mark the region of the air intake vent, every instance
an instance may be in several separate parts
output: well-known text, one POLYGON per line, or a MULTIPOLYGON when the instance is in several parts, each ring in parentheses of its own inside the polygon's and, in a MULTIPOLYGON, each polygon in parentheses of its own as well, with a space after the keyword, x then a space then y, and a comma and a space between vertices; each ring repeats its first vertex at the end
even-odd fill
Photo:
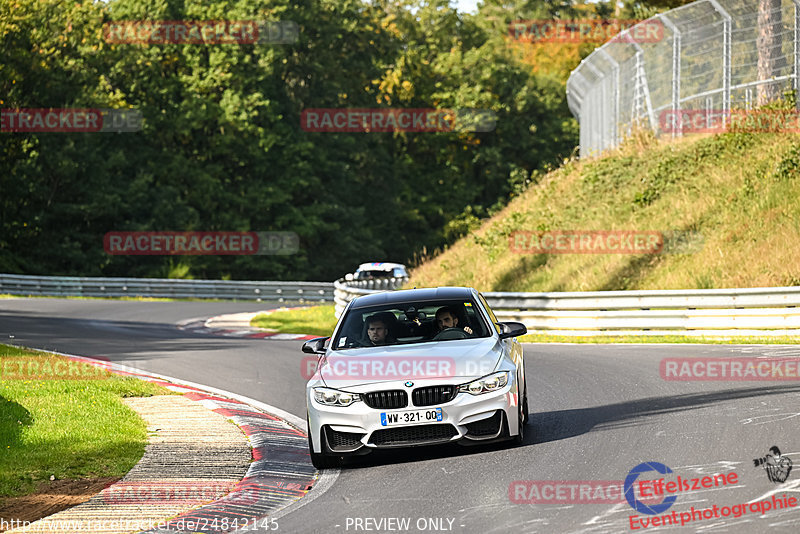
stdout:
POLYGON ((467 437, 482 438, 494 437, 499 435, 503 419, 502 417, 502 413, 499 409, 492 417, 471 423, 467 424, 466 426, 468 430, 467 437))
POLYGON ((399 446, 449 441, 452 437, 457 435, 458 433, 454 426, 450 424, 433 424, 429 425, 424 425, 394 428, 374 431, 369 442, 379 446, 399 446))
POLYGON ((364 434, 343 432, 335 431, 328 427, 325 427, 328 445, 332 451, 352 451, 362 446, 360 439, 365 435, 364 434))

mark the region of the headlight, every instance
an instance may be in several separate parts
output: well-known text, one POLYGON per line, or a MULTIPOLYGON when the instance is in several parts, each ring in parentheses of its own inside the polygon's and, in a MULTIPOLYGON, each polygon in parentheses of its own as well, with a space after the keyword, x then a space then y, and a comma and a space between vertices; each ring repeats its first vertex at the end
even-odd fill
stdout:
POLYGON ((477 395, 487 393, 501 389, 508 383, 509 371, 501 371, 492 374, 470 383, 459 386, 459 392, 469 393, 473 395, 477 395))
POLYGON ((323 405, 336 406, 348 406, 360 400, 360 395, 323 387, 316 387, 313 392, 315 401, 323 405))

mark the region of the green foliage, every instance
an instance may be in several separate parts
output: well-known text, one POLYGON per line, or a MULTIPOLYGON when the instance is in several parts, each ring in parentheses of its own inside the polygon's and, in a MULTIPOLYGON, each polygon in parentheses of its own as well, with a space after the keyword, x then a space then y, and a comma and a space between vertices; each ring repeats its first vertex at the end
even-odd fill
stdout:
POLYGON ((772 174, 772 180, 794 180, 800 172, 800 144, 794 143, 784 154, 780 161, 777 164, 775 170, 772 174))
POLYGON ((453 241, 470 233, 479 227, 481 223, 481 219, 475 215, 476 210, 471 206, 467 206, 462 214, 459 215, 447 222, 444 228, 444 237, 449 241, 453 241))
POLYGON ((2 133, 0 152, 0 271, 62 275, 259 279, 334 279, 364 260, 408 261, 420 250, 440 247, 474 226, 469 209, 479 218, 525 189, 532 174, 572 152, 578 131, 564 101, 563 82, 535 75, 509 52, 503 33, 484 16, 460 15, 443 0, 430 2, 338 0, 230 0, 170 2, 162 0, 117 0, 76 4, 54 0, 16 0, 0 3, 0 102, 2 108, 91 107, 133 107, 144 113, 143 131, 123 134, 2 133), (295 231, 300 237, 300 253, 287 256, 112 256, 103 251, 103 236, 110 231, 295 231), (302 131, 299 116, 305 108, 479 108, 497 113, 496 131, 481 133, 326 133, 302 131), (300 28, 298 43, 283 45, 110 44, 103 39, 103 23, 121 20, 222 20, 293 20, 300 28))
POLYGON ((706 166, 715 166, 725 158, 735 154, 740 154, 752 145, 755 139, 752 134, 744 133, 727 133, 700 140, 693 144, 689 150, 672 151, 665 157, 659 159, 640 180, 644 187, 634 198, 633 203, 640 207, 649 205, 659 198, 670 186, 678 182, 685 176, 688 169, 696 168, 698 172, 702 172, 706 166))

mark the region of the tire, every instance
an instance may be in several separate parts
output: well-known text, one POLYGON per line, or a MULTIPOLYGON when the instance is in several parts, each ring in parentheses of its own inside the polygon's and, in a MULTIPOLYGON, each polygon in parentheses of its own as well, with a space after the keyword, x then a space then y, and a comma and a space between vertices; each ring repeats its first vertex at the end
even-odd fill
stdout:
POLYGON ((525 426, 526 426, 528 417, 527 412, 527 401, 526 386, 524 386, 522 402, 518 402, 518 432, 516 436, 514 436, 514 443, 519 446, 523 444, 525 439, 525 426))
POLYGON ((324 442, 321 444, 322 452, 318 453, 314 452, 313 442, 310 424, 308 426, 309 430, 308 434, 309 452, 312 464, 315 468, 319 470, 340 467, 340 461, 338 457, 326 454, 324 442))
POLYGON ((525 384, 524 389, 523 396, 523 400, 522 404, 523 406, 524 424, 527 425, 530 419, 529 414, 529 410, 527 392, 527 384, 525 384))

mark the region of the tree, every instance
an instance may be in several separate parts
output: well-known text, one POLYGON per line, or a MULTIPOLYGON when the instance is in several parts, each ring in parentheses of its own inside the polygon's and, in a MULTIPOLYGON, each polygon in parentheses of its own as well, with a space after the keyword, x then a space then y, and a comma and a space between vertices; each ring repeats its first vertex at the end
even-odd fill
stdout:
MULTIPOLYGON (((782 21, 781 0, 758 0, 758 36, 757 40, 758 56, 758 81, 764 81, 769 80, 777 74, 779 62, 783 56, 782 51, 782 36, 783 25, 782 21)), ((779 86, 774 83, 763 83, 758 86, 757 101, 758 106, 766 104, 780 96, 779 86)))

